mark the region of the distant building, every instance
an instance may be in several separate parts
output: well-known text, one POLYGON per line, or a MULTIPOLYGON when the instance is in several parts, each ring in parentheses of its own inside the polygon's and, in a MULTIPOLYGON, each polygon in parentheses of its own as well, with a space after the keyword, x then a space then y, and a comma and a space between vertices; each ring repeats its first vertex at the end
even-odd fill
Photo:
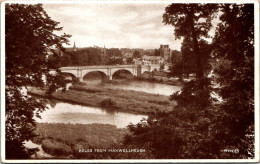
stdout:
POLYGON ((159 48, 160 56, 164 59, 165 63, 170 64, 171 62, 171 51, 169 47, 169 45, 160 45, 160 50, 159 48))
POLYGON ((102 50, 101 56, 102 54, 102 56, 106 56, 106 51, 105 44, 103 49, 102 50))
POLYGON ((133 61, 135 65, 142 65, 142 59, 140 58, 134 58, 133 61))
POLYGON ((74 42, 73 51, 77 51, 76 45, 74 40, 74 42))
POLYGON ((129 52, 125 52, 127 53, 124 53, 124 57, 127 58, 132 58, 133 57, 133 53, 129 52))
POLYGON ((149 63, 155 65, 159 65, 163 64, 164 59, 162 57, 158 56, 148 56, 144 55, 142 58, 143 62, 145 63, 149 63))
POLYGON ((162 57, 158 56, 145 56, 147 55, 143 56, 142 58, 138 58, 134 59, 135 64, 138 65, 162 65, 164 63, 164 59, 162 57))

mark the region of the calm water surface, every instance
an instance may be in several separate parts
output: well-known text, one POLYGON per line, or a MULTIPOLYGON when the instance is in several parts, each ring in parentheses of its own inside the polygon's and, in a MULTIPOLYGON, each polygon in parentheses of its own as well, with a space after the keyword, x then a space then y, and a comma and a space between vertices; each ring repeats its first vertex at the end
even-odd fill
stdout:
MULTIPOLYGON (((147 118, 146 115, 135 114, 123 112, 105 110, 97 107, 90 107, 62 102, 56 103, 51 103, 47 105, 49 109, 40 114, 42 119, 35 118, 37 122, 57 123, 86 124, 98 123, 103 124, 110 124, 114 125, 119 128, 124 128, 131 123, 136 124, 143 118, 147 118)), ((129 80, 125 80, 118 82, 106 83, 102 83, 98 80, 94 80, 88 81, 88 85, 95 85, 106 88, 131 90, 140 91, 150 93, 164 95, 168 96, 181 89, 181 86, 176 86, 164 84, 147 82, 145 81, 129 80)))
POLYGON ((106 83, 102 83, 102 81, 100 80, 96 80, 86 81, 84 82, 88 85, 93 85, 103 87, 105 88, 118 89, 130 90, 139 91, 155 94, 170 96, 171 95, 175 92, 181 90, 181 86, 177 85, 171 85, 160 83, 155 83, 144 81, 133 80, 129 79, 131 80, 123 80, 119 82, 106 83))
POLYGON ((40 114, 42 118, 43 119, 35 118, 37 122, 44 123, 57 123, 86 124, 96 123, 105 124, 110 124, 114 125, 119 128, 124 128, 131 123, 135 124, 139 122, 142 118, 147 118, 147 116, 145 115, 134 114, 122 112, 109 112, 100 108, 90 107, 72 104, 61 102, 56 103, 56 105, 51 105, 49 104, 47 105, 49 109, 40 114))

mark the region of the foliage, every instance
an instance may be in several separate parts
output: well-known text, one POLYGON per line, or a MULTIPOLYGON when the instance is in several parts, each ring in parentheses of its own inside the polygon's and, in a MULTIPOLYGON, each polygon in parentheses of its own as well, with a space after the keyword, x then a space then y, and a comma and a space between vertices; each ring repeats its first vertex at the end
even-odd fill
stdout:
POLYGON ((155 49, 153 56, 160 56, 160 50, 159 49, 155 49))
POLYGON ((107 54, 108 54, 110 58, 113 57, 122 57, 122 52, 117 48, 111 48, 107 50, 107 54))
MULTIPOLYGON (((196 67, 194 67, 196 64, 196 57, 193 51, 192 44, 192 40, 191 42, 190 38, 184 38, 182 45, 181 51, 183 58, 183 64, 184 74, 188 75, 187 76, 191 73, 196 73, 196 67)), ((210 56, 211 53, 213 48, 212 44, 210 44, 206 41, 204 40, 200 40, 198 43, 200 51, 201 61, 203 63, 202 68, 206 75, 208 74, 211 69, 211 65, 209 64, 210 56)))
POLYGON ((74 66, 80 66, 93 65, 97 65, 102 63, 105 59, 106 58, 101 55, 102 54, 101 49, 97 48, 92 48, 93 47, 89 48, 85 48, 81 50, 73 51, 67 51, 66 53, 71 59, 71 65, 74 66))
POLYGON ((229 4, 223 4, 221 7, 223 13, 219 19, 223 22, 219 25, 214 42, 215 49, 213 54, 215 58, 214 68, 215 82, 219 84, 221 88, 217 92, 222 98, 224 103, 219 106, 220 110, 226 113, 222 119, 224 125, 229 130, 223 143, 225 145, 230 147, 235 145, 240 151, 239 153, 241 157, 246 158, 254 155, 253 154, 253 149, 249 150, 250 145, 252 145, 252 138, 251 141, 246 137, 246 134, 253 135, 254 133, 254 4, 239 5, 229 4), (248 151, 252 154, 249 156, 248 151))
POLYGON ((165 69, 165 65, 163 64, 161 64, 159 70, 162 71, 165 69))
MULTIPOLYGON (((54 155, 54 158, 66 158, 70 156, 77 159, 101 159, 120 158, 118 154, 122 155, 128 153, 106 153, 94 152, 94 148, 95 149, 105 149, 120 148, 119 144, 122 141, 123 137, 128 131, 127 129, 120 129, 115 126, 107 124, 71 124, 49 123, 37 123, 36 133, 40 136, 32 140, 38 144, 42 144, 43 150, 49 154, 54 155), (82 152, 82 150, 86 150, 92 148, 93 152, 82 152)), ((126 147, 121 147, 121 148, 126 149, 126 147)))
POLYGON ((72 153, 72 152, 71 148, 67 145, 61 142, 56 141, 51 139, 47 139, 42 141, 42 149, 47 153, 53 155, 68 155, 72 153))
POLYGON ((107 50, 108 58, 107 62, 105 63, 109 65, 123 64, 122 52, 117 48, 111 48, 107 50))
POLYGON ((60 65, 63 66, 71 66, 72 65, 72 61, 71 56, 65 53, 64 55, 59 58, 60 65))
POLYGON ((122 65, 123 63, 123 58, 119 57, 117 58, 110 58, 107 64, 110 65, 117 65, 115 64, 122 65))
POLYGON ((198 90, 198 89, 202 83, 209 83, 209 79, 203 79, 203 81, 201 82, 192 81, 187 84, 184 89, 186 92, 180 95, 177 93, 171 97, 176 100, 178 104, 173 111, 169 113, 165 113, 159 112, 154 115, 150 116, 147 121, 143 121, 136 125, 130 125, 129 129, 131 133, 125 137, 125 144, 128 145, 148 146, 152 152, 153 156, 157 159, 178 159, 201 158, 215 158, 211 154, 216 151, 215 147, 211 147, 211 132, 206 129, 210 127, 212 122, 211 117, 215 114, 210 109, 206 110, 199 110, 202 108, 209 107, 211 101, 208 95, 210 90, 206 89, 202 90, 198 90), (201 102, 205 102, 199 104, 196 102, 201 102), (187 92, 191 90, 194 92, 187 92))
MULTIPOLYGON (((215 13, 221 14, 220 18, 221 22, 218 26, 216 34, 211 47, 200 41, 194 43, 192 36, 193 44, 201 45, 198 52, 205 52, 208 58, 202 57, 201 61, 205 67, 196 64, 197 70, 202 69, 203 74, 208 76, 197 76, 197 79, 191 81, 185 84, 182 90, 173 94, 170 99, 177 101, 177 105, 172 112, 166 114, 159 112, 136 125, 130 125, 129 129, 131 133, 125 137, 125 145, 148 146, 155 158, 185 159, 194 158, 206 159, 241 158, 250 158, 254 157, 254 139, 247 136, 254 135, 254 31, 254 14, 253 5, 249 4, 215 4, 215 6, 200 4, 173 4, 166 8, 166 13, 163 18, 167 18, 167 23, 171 22, 175 27, 175 35, 180 36, 185 35, 192 31, 192 27, 180 28, 190 21, 190 10, 202 11, 194 16, 200 15, 209 17, 207 21, 209 24, 211 16, 215 14, 207 11, 218 6, 219 10, 215 13), (238 149, 239 153, 228 153, 223 151, 226 149, 233 150, 238 149)), ((208 33, 201 31, 196 35, 202 37, 208 33)), ((192 52, 197 55, 195 48, 197 46, 193 46, 192 52)))
POLYGON ((203 77, 202 58, 200 53, 199 42, 200 41, 202 37, 208 38, 208 33, 212 25, 211 22, 212 19, 216 10, 216 5, 214 4, 171 4, 165 8, 165 12, 163 15, 163 22, 166 24, 170 24, 174 26, 175 27, 174 32, 176 38, 184 37, 188 38, 187 37, 191 39, 194 54, 196 57, 196 74, 197 78, 203 77))
POLYGON ((116 106, 116 103, 109 98, 106 99, 102 100, 104 101, 101 101, 100 105, 102 106, 100 107, 111 108, 112 108, 116 106))
POLYGON ((128 64, 133 64, 134 62, 133 63, 133 58, 132 57, 130 58, 126 58, 127 65, 128 64))
POLYGON ((192 45, 192 43, 189 37, 185 37, 183 41, 181 49, 181 53, 183 57, 183 73, 187 75, 187 76, 191 73, 195 73, 196 71, 196 67, 194 67, 196 64, 196 60, 195 56, 193 52, 192 45))
POLYGON ((133 56, 133 58, 141 58, 141 53, 138 51, 134 51, 133 56))
POLYGON ((171 60, 172 66, 168 69, 170 70, 169 77, 171 77, 178 76, 180 81, 182 81, 183 68, 183 64, 182 53, 180 51, 174 50, 172 53, 173 58, 172 56, 171 60))
POLYGON ((43 9, 41 4, 34 5, 12 4, 5 4, 5 14, 5 30, 6 54, 5 58, 6 62, 6 98, 6 147, 6 159, 28 158, 31 153, 32 153, 23 146, 23 142, 30 139, 35 136, 33 131, 35 126, 34 113, 39 117, 39 112, 43 111, 45 108, 41 100, 36 100, 36 98, 30 97, 23 93, 24 89, 28 86, 43 87, 47 89, 46 92, 49 94, 61 86, 65 87, 62 76, 59 76, 60 73, 58 69, 59 65, 56 61, 48 59, 49 54, 48 53, 50 48, 55 48, 63 50, 62 44, 67 42, 68 35, 65 34, 60 36, 57 35, 53 32, 62 30, 62 28, 58 26, 58 22, 52 20, 43 9), (56 74, 55 74, 50 71, 56 71, 56 74), (46 80, 42 80, 44 76, 46 80))

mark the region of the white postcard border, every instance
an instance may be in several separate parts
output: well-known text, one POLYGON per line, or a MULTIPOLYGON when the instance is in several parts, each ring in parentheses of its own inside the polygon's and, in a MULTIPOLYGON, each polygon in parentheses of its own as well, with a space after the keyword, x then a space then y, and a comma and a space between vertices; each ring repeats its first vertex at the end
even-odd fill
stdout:
POLYGON ((74 1, 68 0, 56 0, 52 1, 48 0, 3 0, 1 3, 1 162, 6 163, 73 163, 112 163, 110 162, 117 163, 139 162, 146 163, 157 163, 166 162, 179 163, 183 162, 194 163, 200 162, 205 163, 214 163, 218 162, 233 163, 238 163, 259 162, 259 153, 260 155, 259 146, 259 93, 260 88, 259 83, 259 68, 260 70, 259 61, 259 1, 257 0, 180 0, 170 0, 160 0, 162 1, 154 0, 138 0, 123 0, 92 0, 86 1, 78 0, 74 1), (7 3, 35 4, 38 3, 46 3, 55 4, 60 3, 64 4, 81 3, 240 3, 254 3, 254 12, 255 44, 255 85, 254 83, 255 91, 255 159, 166 159, 168 160, 163 159, 157 160, 153 159, 137 160, 126 159, 110 160, 39 160, 35 159, 29 160, 9 160, 5 159, 5 13, 4 11, 6 2, 7 3))

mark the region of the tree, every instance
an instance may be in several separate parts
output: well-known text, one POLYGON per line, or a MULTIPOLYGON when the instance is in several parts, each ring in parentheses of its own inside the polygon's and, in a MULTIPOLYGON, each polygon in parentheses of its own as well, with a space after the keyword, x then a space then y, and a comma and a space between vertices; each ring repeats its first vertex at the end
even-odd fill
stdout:
POLYGON ((182 44, 181 51, 182 56, 183 60, 182 62, 183 66, 183 73, 187 75, 187 77, 188 77, 190 73, 196 73, 196 69, 195 64, 196 66, 196 60, 195 56, 193 52, 192 45, 192 43, 189 37, 185 37, 182 44))
MULTIPOLYGON (((146 147, 152 151, 153 158, 186 159, 221 159, 230 158, 228 159, 250 158, 254 158, 254 138, 248 136, 254 135, 254 6, 251 4, 215 4, 220 9, 215 13, 222 14, 220 17, 221 23, 218 25, 217 32, 213 40, 213 46, 201 41, 198 42, 200 52, 211 55, 209 59, 202 60, 204 65, 212 65, 209 69, 199 66, 204 70, 210 70, 204 72, 207 76, 198 78, 189 82, 185 83, 181 91, 172 95, 170 98, 178 103, 170 113, 159 113, 149 116, 148 121, 143 121, 136 125, 129 125, 130 133, 126 136, 124 141, 126 145, 135 145, 138 147, 146 147), (223 149, 239 150, 239 153, 226 153, 223 149), (215 94, 219 95, 219 97, 211 96, 215 94)), ((177 14, 170 20, 177 19, 175 23, 182 24, 187 18, 177 14)), ((207 10, 212 8, 203 8, 207 10)), ((191 5, 195 7, 196 4, 191 5)))
POLYGON ((165 69, 165 65, 163 64, 161 64, 160 67, 160 71, 163 71, 165 69))
POLYGON ((107 50, 107 53, 110 57, 114 57, 112 56, 117 57, 122 57, 122 51, 121 53, 120 49, 116 48, 111 48, 107 50))
POLYGON ((215 78, 215 82, 220 86, 217 92, 222 98, 224 103, 219 106, 219 110, 224 111, 225 115, 220 119, 225 128, 228 129, 228 133, 220 133, 220 135, 226 139, 221 143, 227 147, 236 147, 239 151, 239 155, 244 158, 254 156, 253 150, 250 146, 254 145, 254 138, 245 136, 248 135, 254 135, 254 4, 243 4, 239 5, 231 4, 223 4, 221 7, 222 14, 220 18, 221 22, 217 31, 216 36, 213 41, 214 45, 214 52, 215 62, 213 65, 215 78), (234 127, 240 127, 238 129, 234 127))
POLYGON ((70 66, 71 64, 71 57, 70 56, 66 54, 66 56, 65 54, 62 58, 61 56, 61 65, 64 66, 70 66))
POLYGON ((179 81, 183 81, 183 76, 182 78, 183 70, 183 64, 182 53, 179 51, 175 50, 172 52, 172 56, 171 60, 172 66, 170 67, 170 71, 169 76, 172 77, 176 76, 179 77, 179 81))
POLYGON ((133 56, 133 58, 141 58, 141 55, 139 51, 134 51, 133 56))
POLYGON ((130 58, 126 58, 127 65, 128 64, 133 64, 133 58, 131 56, 130 58))
POLYGON ((160 51, 157 49, 155 49, 154 54, 154 56, 160 56, 160 51))
POLYGON ((97 65, 104 64, 105 60, 106 60, 106 56, 102 56, 101 53, 101 49, 97 48, 95 48, 89 47, 91 48, 86 48, 76 51, 68 51, 67 53, 71 58, 71 65, 74 66, 80 66, 93 65, 97 65))
POLYGON ((201 56, 199 46, 199 40, 203 37, 208 37, 208 33, 212 25, 211 26, 211 21, 214 15, 215 14, 213 14, 216 9, 216 5, 214 4, 171 4, 165 8, 165 12, 163 15, 163 22, 166 24, 170 24, 174 26, 175 27, 174 32, 176 38, 185 37, 189 37, 192 41, 192 45, 194 53, 196 57, 196 77, 199 78, 203 77, 203 71, 202 67, 201 56))
MULTIPOLYGON (((181 82, 185 73, 188 78, 190 73, 196 73, 196 58, 194 54, 192 46, 192 42, 189 37, 185 37, 182 44, 181 51, 175 51, 177 50, 172 51, 172 56, 171 60, 172 66, 170 69, 171 71, 169 75, 170 76, 178 76, 181 82)), ((212 50, 212 45, 208 44, 205 40, 200 40, 199 42, 200 54, 202 58, 201 59, 202 63, 205 63, 201 66, 205 73, 209 72, 210 68, 211 68, 208 60, 210 59, 210 54, 212 50)))
POLYGON ((51 19, 44 10, 41 4, 34 5, 14 4, 6 4, 5 7, 6 11, 5 20, 5 30, 6 54, 5 58, 6 64, 6 85, 5 89, 6 95, 6 123, 6 159, 13 159, 28 158, 33 151, 25 148, 23 142, 31 139, 35 136, 34 131, 36 123, 33 117, 35 114, 39 118, 39 113, 45 109, 45 106, 42 102, 43 100, 23 94, 23 89, 29 86, 35 87, 46 88, 46 92, 48 95, 60 87, 65 87, 65 83, 58 69, 60 65, 57 61, 48 59, 48 49, 55 48, 63 50, 62 45, 63 43, 67 43, 69 35, 65 34, 59 36, 53 32, 62 30, 62 28, 57 26, 59 23, 51 19), (51 71, 56 71, 56 74, 51 73, 51 71), (44 76, 46 80, 42 80, 44 76))

